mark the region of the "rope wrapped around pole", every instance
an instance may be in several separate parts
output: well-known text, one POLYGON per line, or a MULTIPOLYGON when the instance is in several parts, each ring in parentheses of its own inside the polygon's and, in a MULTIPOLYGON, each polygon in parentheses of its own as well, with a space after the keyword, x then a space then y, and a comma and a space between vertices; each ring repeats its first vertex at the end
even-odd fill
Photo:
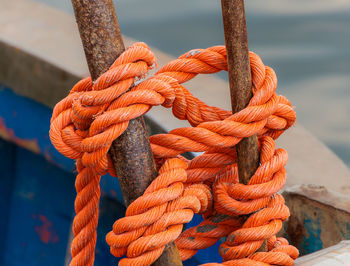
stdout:
POLYGON ((223 237, 228 237, 218 250, 224 260, 223 265, 292 265, 299 254, 296 248, 288 244, 287 240, 276 236, 284 221, 289 217, 289 210, 279 192, 286 180, 287 151, 276 148, 274 140, 295 123, 296 115, 290 103, 285 97, 276 94, 277 78, 272 68, 265 66, 259 56, 252 52, 248 52, 249 60, 245 60, 247 44, 230 59, 225 46, 218 46, 192 50, 165 65, 149 78, 145 79, 147 72, 156 65, 156 58, 145 43, 136 43, 123 52, 107 67, 91 61, 104 62, 103 53, 113 48, 124 50, 115 16, 104 9, 107 5, 91 0, 73 0, 75 12, 92 76, 79 81, 67 96, 55 106, 51 119, 50 138, 56 149, 64 155, 77 161, 78 174, 76 181, 77 197, 75 203, 76 216, 73 222, 72 265, 93 265, 100 192, 99 187, 100 178, 108 172, 119 177, 128 206, 125 216, 114 223, 112 231, 107 234, 106 240, 114 257, 123 257, 118 265, 149 265, 153 263, 165 263, 162 265, 178 265, 179 261, 175 242, 182 260, 190 259, 198 250, 207 248, 223 237), (244 104, 237 113, 210 106, 193 96, 182 84, 201 74, 210 74, 228 70, 233 71, 231 59, 236 57, 241 64, 251 62, 247 69, 242 66, 242 74, 230 72, 230 78, 237 79, 247 96, 236 99, 236 105, 244 104), (191 126, 172 130, 167 134, 152 135, 148 144, 143 122, 133 124, 153 107, 160 105, 171 109, 176 118, 188 121, 191 126), (249 180, 243 180, 236 150, 242 141, 253 136, 258 139, 258 164, 249 180), (192 220, 194 214, 201 214, 205 220, 197 226, 183 231, 184 225, 192 220), (191 161, 181 156, 185 152, 203 152, 191 161), (156 173, 149 147, 150 146, 160 174, 152 181, 156 173), (253 85, 252 96, 249 101, 250 80, 243 73, 250 73, 253 85), (119 34, 119 45, 108 43, 119 34), (114 25, 106 32, 103 25, 108 22, 114 25), (143 79, 140 83, 132 87, 136 79, 143 79), (145 146, 140 149, 134 145, 145 146), (266 242, 266 248, 261 248, 266 242))
MULTIPOLYGON (((256 263, 248 265, 292 265, 299 252, 282 238, 275 238, 284 220, 288 218, 289 212, 281 195, 276 193, 285 185, 287 154, 284 149, 275 149, 274 140, 295 123, 295 113, 289 101, 284 97, 276 94, 277 80, 275 73, 270 67, 264 65, 259 57, 254 52, 249 52, 253 83, 257 86, 247 107, 236 113, 208 105, 193 96, 182 84, 200 74, 216 73, 227 69, 226 49, 223 45, 193 50, 166 64, 154 75, 140 83, 129 91, 130 84, 137 78, 141 78, 155 63, 155 57, 146 44, 136 43, 126 50, 93 85, 89 77, 77 83, 68 96, 55 106, 51 122, 50 138, 57 150, 68 157, 77 160, 80 184, 85 185, 90 174, 103 175, 108 171, 115 176, 115 169, 107 152, 112 144, 126 129, 130 120, 143 115, 153 106, 161 105, 172 109, 175 118, 188 120, 192 126, 175 129, 167 133, 150 136, 151 147, 159 169, 159 174, 142 195, 128 206, 125 216, 114 223, 113 230, 105 237, 115 257, 127 256, 120 260, 120 265, 148 265, 157 260, 168 243, 176 241, 182 259, 188 259, 199 250, 214 244, 223 236, 228 237, 218 250, 228 265, 239 263, 256 263), (247 185, 238 182, 237 153, 231 148, 245 138, 256 134, 259 140, 260 163, 259 167, 247 185), (183 225, 191 220, 194 214, 203 214, 204 222, 188 235, 187 230, 182 234, 183 225), (190 161, 180 155, 188 151, 205 152, 190 161), (269 252, 257 252, 266 239, 269 252)), ((90 195, 95 195, 88 182, 88 188, 82 190, 77 200, 82 207, 90 195)), ((91 216, 89 212, 76 219, 84 226, 91 216)), ((86 238, 79 239, 83 244, 86 238)), ((83 211, 92 209, 85 207, 83 211)))
MULTIPOLYGON (((72 0, 74 11, 92 80, 97 80, 113 63, 125 50, 116 14, 112 0, 101 0, 97 1, 89 0, 72 0)), ((122 135, 113 142, 109 152, 119 179, 125 204, 127 206, 142 194, 157 174, 148 138, 148 134, 143 117, 137 117, 129 122, 128 127, 122 135)), ((182 265, 178 252, 174 244, 169 244, 165 250, 163 255, 153 265, 182 265)), ((97 227, 97 215, 93 224, 97 227)), ((76 230, 75 234, 80 234, 76 230)))

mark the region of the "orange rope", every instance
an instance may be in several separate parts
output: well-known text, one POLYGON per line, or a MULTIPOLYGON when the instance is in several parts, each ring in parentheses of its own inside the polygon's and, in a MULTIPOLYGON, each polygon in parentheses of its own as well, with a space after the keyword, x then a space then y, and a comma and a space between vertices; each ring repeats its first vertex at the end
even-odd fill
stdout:
POLYGON ((83 79, 75 85, 68 96, 55 106, 51 121, 50 138, 57 150, 67 157, 77 160, 78 175, 76 181, 77 196, 75 203, 76 216, 73 222, 72 265, 93 265, 100 192, 99 187, 100 176, 109 172, 115 176, 115 170, 108 153, 111 143, 125 131, 130 120, 143 115, 153 106, 160 105, 172 109, 174 116, 183 120, 188 120, 192 127, 178 128, 167 133, 151 136, 150 140, 153 153, 159 168, 159 175, 146 190, 143 195, 130 204, 123 219, 116 221, 106 239, 114 256, 118 257, 127 256, 120 260, 120 265, 149 265, 159 257, 167 244, 175 241, 183 260, 190 259, 198 250, 214 245, 221 237, 228 237, 219 250, 225 265, 292 265, 299 251, 282 238, 275 238, 284 221, 289 217, 289 211, 281 195, 277 194, 286 181, 285 165, 287 161, 287 152, 282 149, 275 149, 274 139, 278 137, 295 122, 295 113, 289 101, 284 97, 276 94, 277 80, 275 73, 270 67, 265 66, 257 55, 249 52, 253 86, 253 96, 246 108, 235 114, 216 107, 209 106, 195 97, 181 85, 199 74, 215 73, 227 69, 226 50, 224 46, 193 50, 172 61, 160 69, 156 74, 129 90, 136 80, 144 77, 148 70, 155 65, 156 59, 146 44, 136 43, 126 50, 113 64, 109 70, 92 83, 91 78, 83 79), (235 149, 233 148, 241 139, 255 134, 259 136, 260 166, 247 185, 239 184, 235 149), (182 232, 183 225, 191 220, 194 214, 203 214, 204 222, 182 232), (184 152, 204 152, 190 161, 180 156, 184 152), (257 252, 266 239, 269 252, 257 252))

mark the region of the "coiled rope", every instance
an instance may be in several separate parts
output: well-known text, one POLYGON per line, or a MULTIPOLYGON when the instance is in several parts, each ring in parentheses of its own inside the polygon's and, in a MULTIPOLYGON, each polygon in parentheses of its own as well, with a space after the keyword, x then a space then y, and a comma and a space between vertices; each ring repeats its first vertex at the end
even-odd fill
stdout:
POLYGON ((100 177, 108 172, 115 176, 115 169, 107 153, 113 141, 125 131, 130 120, 143 115, 153 106, 160 105, 171 109, 177 119, 188 120, 192 127, 178 128, 167 133, 151 136, 150 140, 153 153, 159 168, 159 176, 152 182, 143 195, 130 204, 123 219, 116 221, 106 239, 112 254, 117 257, 127 256, 120 260, 120 265, 149 265, 159 257, 167 244, 175 241, 183 260, 190 259, 198 250, 214 245, 221 237, 228 237, 218 250, 226 265, 292 265, 299 252, 284 239, 275 237, 284 222, 289 216, 289 211, 281 195, 277 194, 286 181, 287 151, 275 148, 274 140, 295 123, 295 113, 289 101, 284 97, 276 94, 277 80, 274 70, 263 64, 259 56, 250 51, 250 61, 253 85, 253 96, 246 108, 237 113, 210 106, 196 98, 181 84, 200 74, 212 74, 227 69, 226 50, 224 45, 190 51, 162 67, 156 74, 129 90, 136 80, 143 78, 156 62, 156 58, 145 43, 136 43, 126 50, 113 64, 107 72, 102 75, 93 83, 90 77, 81 80, 73 87, 69 95, 55 106, 51 121, 50 138, 57 150, 66 156, 77 161, 77 168, 75 209, 76 213, 73 223, 74 237, 71 248, 72 258, 71 265, 93 265, 100 192, 99 183, 100 177), (260 166, 247 185, 238 183, 238 175, 235 146, 241 139, 258 134, 260 155, 260 166), (182 232, 183 225, 191 221, 194 214, 203 214, 204 222, 182 232), (192 160, 188 160, 180 155, 185 152, 204 152, 192 160), (266 239, 268 246, 268 252, 257 251, 266 239))

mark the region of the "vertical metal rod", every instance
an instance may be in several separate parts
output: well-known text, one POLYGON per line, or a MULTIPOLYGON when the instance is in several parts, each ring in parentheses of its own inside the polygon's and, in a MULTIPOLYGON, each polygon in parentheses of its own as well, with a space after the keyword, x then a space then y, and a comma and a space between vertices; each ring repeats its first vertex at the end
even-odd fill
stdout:
MULTIPOLYGON (((244 4, 243 0, 222 0, 222 9, 227 55, 228 70, 232 109, 233 113, 237 112, 245 108, 248 104, 252 96, 252 84, 249 57, 248 43, 245 17, 244 4)), ((241 142, 237 144, 237 151, 239 175, 239 179, 241 183, 247 184, 259 165, 259 157, 257 137, 256 135, 244 139, 241 142)))
MULTIPOLYGON (((221 0, 223 21, 226 47, 227 53, 228 72, 230 89, 231 101, 232 109, 233 113, 239 112, 247 106, 252 96, 252 86, 247 33, 244 4, 244 0, 221 0)), ((241 140, 236 146, 239 177, 240 183, 247 184, 259 166, 259 156, 257 135, 252 136, 241 140)), ((260 251, 267 251, 266 240, 260 249, 260 251)))
MULTIPOLYGON (((125 49, 112 0, 72 0, 74 11, 85 53, 90 73, 93 80, 95 80, 109 68, 115 60, 125 49)), ((156 170, 145 124, 143 117, 139 117, 130 121, 127 129, 118 139, 114 141, 109 152, 112 158, 120 182, 121 188, 126 206, 127 206, 142 194, 148 186, 157 176, 156 170)), ((153 265, 182 265, 178 251, 174 243, 167 245, 162 255, 153 265)))

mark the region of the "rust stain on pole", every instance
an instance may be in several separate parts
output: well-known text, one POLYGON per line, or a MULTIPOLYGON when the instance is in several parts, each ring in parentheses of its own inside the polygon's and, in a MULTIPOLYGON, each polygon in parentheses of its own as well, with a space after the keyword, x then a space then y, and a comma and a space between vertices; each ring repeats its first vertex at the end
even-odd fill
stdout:
MULTIPOLYGON (((252 85, 247 33, 244 4, 244 0, 221 0, 226 49, 227 53, 228 72, 230 89, 231 101, 232 109, 233 113, 238 112, 246 107, 252 97, 252 85)), ((242 139, 236 146, 238 167, 239 179, 240 183, 247 184, 259 166, 259 156, 257 135, 254 135, 250 137, 242 139)), ((265 240, 259 251, 267 251, 267 243, 265 240)))
MULTIPOLYGON (((245 108, 248 104, 252 96, 252 85, 249 56, 247 33, 245 18, 244 4, 243 0, 222 0, 222 9, 227 55, 228 70, 231 98, 232 109, 233 113, 237 112, 245 108)), ((241 183, 247 184, 259 165, 259 157, 257 136, 255 135, 248 138, 244 138, 237 146, 237 150, 239 177, 241 183)))
MULTIPOLYGON (((75 15, 84 49, 90 73, 93 80, 95 80, 109 68, 115 60, 125 49, 118 23, 112 0, 72 0, 75 15)), ((126 207, 143 193, 148 186, 157 176, 157 172, 155 166, 149 141, 147 131, 143 117, 139 117, 130 121, 127 129, 118 139, 114 141, 109 152, 113 160, 120 183, 126 207)), ((165 247, 163 254, 153 265, 182 265, 178 250, 173 242, 165 247)))

